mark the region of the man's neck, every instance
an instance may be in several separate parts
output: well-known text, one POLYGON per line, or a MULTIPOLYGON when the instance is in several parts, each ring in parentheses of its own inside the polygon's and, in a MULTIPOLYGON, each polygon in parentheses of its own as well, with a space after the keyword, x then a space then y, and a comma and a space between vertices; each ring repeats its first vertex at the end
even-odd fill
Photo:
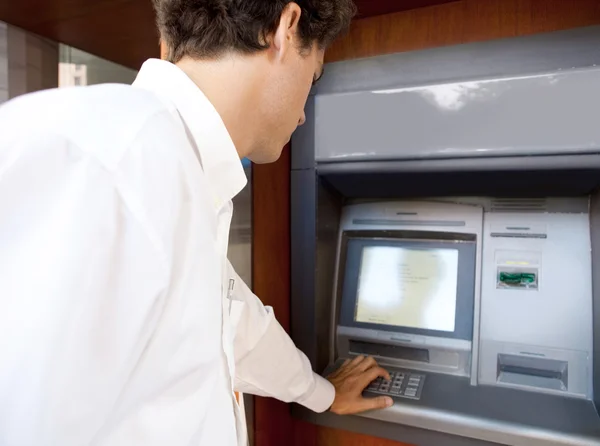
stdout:
POLYGON ((257 117, 253 110, 258 101, 257 92, 260 88, 259 64, 251 63, 252 58, 231 56, 221 58, 217 60, 206 60, 200 61, 189 58, 184 58, 176 64, 201 89, 220 115, 233 141, 240 158, 247 156, 250 152, 256 137, 252 132, 258 126, 253 123, 257 117))

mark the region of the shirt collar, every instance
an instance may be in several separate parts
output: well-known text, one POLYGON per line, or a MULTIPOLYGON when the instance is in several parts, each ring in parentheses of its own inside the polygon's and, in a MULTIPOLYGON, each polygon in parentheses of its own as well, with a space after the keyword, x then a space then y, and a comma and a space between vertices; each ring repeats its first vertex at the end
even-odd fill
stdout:
POLYGON ((229 201, 243 189, 248 182, 240 159, 233 142, 218 112, 197 85, 177 66, 167 61, 156 59, 150 59, 143 64, 133 85, 153 92, 171 101, 178 111, 196 146, 203 170, 213 189, 215 204, 219 208, 229 201))

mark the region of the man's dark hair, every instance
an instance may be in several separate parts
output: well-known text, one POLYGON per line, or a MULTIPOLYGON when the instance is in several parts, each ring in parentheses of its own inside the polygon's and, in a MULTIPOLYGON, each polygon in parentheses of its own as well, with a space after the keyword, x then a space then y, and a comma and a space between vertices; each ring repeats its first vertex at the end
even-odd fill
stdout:
MULTIPOLYGON (((293 0, 153 0, 158 26, 162 39, 168 50, 167 59, 175 63, 185 56, 197 58, 215 58, 228 51, 234 51, 246 54, 267 49, 266 37, 276 30, 283 10, 293 0)), ((303 49, 308 49, 316 42, 320 48, 325 48, 340 34, 346 30, 356 11, 353 0, 295 0, 302 10, 299 25, 299 36, 303 49)))

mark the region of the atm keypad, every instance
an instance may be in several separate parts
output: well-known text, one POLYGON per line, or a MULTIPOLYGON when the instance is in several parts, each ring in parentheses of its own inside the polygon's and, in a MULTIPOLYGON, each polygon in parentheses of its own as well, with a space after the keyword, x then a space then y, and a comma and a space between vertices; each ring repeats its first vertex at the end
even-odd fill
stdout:
POLYGON ((385 380, 380 377, 370 383, 366 390, 371 392, 393 396, 419 400, 420 398, 423 385, 425 379, 425 375, 418 374, 407 372, 390 372, 391 381, 385 380))

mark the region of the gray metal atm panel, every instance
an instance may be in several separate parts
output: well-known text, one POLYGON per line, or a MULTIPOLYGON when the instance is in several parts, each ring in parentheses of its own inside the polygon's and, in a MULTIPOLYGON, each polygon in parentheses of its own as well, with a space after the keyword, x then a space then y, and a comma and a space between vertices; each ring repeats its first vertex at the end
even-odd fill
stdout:
MULTIPOLYGON (((292 144, 292 260, 292 334, 299 347, 307 353, 316 371, 323 371, 321 350, 329 347, 322 335, 324 297, 331 294, 332 279, 323 280, 329 274, 322 248, 333 249, 331 239, 318 235, 335 223, 335 218, 324 217, 319 190, 322 183, 340 193, 340 200, 349 197, 371 198, 387 191, 390 198, 398 198, 398 189, 390 191, 381 183, 367 179, 380 176, 383 171, 396 181, 404 177, 421 178, 424 172, 436 177, 429 195, 446 191, 449 184, 439 180, 441 173, 455 173, 473 185, 465 194, 484 193, 502 197, 491 176, 506 178, 503 171, 523 171, 522 179, 547 172, 553 183, 560 183, 560 190, 570 195, 588 194, 597 183, 600 156, 591 145, 584 145, 582 155, 573 155, 573 146, 557 155, 542 151, 544 156, 528 157, 522 152, 509 156, 491 157, 485 152, 455 153, 446 158, 429 154, 429 158, 376 161, 368 157, 361 162, 337 162, 349 160, 325 159, 316 166, 317 104, 320 98, 330 95, 353 94, 375 90, 485 81, 497 79, 533 82, 545 77, 535 75, 552 73, 557 76, 586 76, 597 72, 593 65, 600 64, 600 27, 587 29, 419 52, 333 64, 327 67, 328 74, 314 91, 307 107, 307 123, 296 132, 292 144), (578 178, 565 175, 553 176, 559 169, 571 169, 578 178)), ((600 419, 592 402, 579 399, 561 399, 554 396, 489 386, 449 385, 428 377, 428 387, 421 402, 405 402, 384 415, 369 414, 380 419, 362 417, 338 417, 330 413, 316 414, 295 406, 294 414, 318 423, 409 442, 416 445, 489 445, 495 443, 524 445, 600 445, 600 419), (501 434, 506 422, 510 425, 512 440, 503 440, 488 435, 501 434), (445 415, 456 421, 452 430, 438 431, 445 415), (403 414, 412 411, 412 419, 397 425, 403 414), (550 431, 560 438, 541 438, 550 431), (429 413, 428 425, 421 423, 429 413), (386 416, 396 422, 385 422, 386 416), (531 444, 532 436, 539 442, 531 444)), ((549 184, 539 179, 534 185, 526 183, 517 195, 547 193, 549 184)), ((398 129, 396 141, 405 141, 400 121, 390 121, 398 129)), ((595 334, 600 333, 599 305, 595 305, 595 334)), ((596 372, 600 363, 600 343, 595 343, 596 372)), ((423 184, 407 183, 408 189, 413 193, 423 184)), ((343 131, 354 131, 351 121, 345 121, 343 131)), ((570 110, 579 117, 580 108, 570 110)), ((597 372, 596 390, 600 384, 597 372)), ((595 303, 600 294, 595 292, 595 303)), ((433 110, 441 116, 442 110, 433 110)), ((358 112, 368 115, 369 110, 358 112)))
POLYGON ((314 142, 315 136, 315 96, 309 96, 305 108, 306 123, 295 131, 292 137, 291 160, 291 169, 295 170, 315 168, 315 146, 314 142))
POLYGON ((308 132, 314 135, 309 145, 314 145, 316 161, 320 163, 330 162, 420 159, 544 154, 542 155, 600 152, 600 131, 594 118, 600 110, 600 46, 600 26, 586 29, 407 53, 336 63, 327 67, 327 76, 314 92, 314 102, 310 102, 309 128, 300 130, 303 140, 308 132))
POLYGON ((352 92, 394 89, 420 85, 444 84, 468 80, 501 78, 595 66, 600 62, 600 25, 561 31, 435 48, 332 63, 327 64, 326 74, 313 89, 312 94, 316 95, 350 93, 352 92))
POLYGON ((600 151, 600 128, 596 119, 600 114, 600 69, 591 68, 583 70, 550 73, 524 77, 474 81, 335 95, 324 95, 315 97, 315 141, 317 162, 416 159, 496 156, 596 153, 600 151))
POLYGON ((502 446, 502 443, 495 443, 437 432, 425 429, 356 416, 341 416, 328 412, 321 414, 317 414, 301 406, 293 406, 292 411, 293 415, 304 420, 318 425, 364 434, 396 441, 415 446, 502 446))
POLYGON ((600 257, 600 191, 596 191, 592 197, 590 211, 591 217, 590 221, 591 225, 592 261, 592 267, 593 301, 592 305, 593 319, 593 333, 594 345, 593 358, 594 362, 593 369, 593 378, 594 400, 600 416, 600 257))
POLYGON ((291 334, 297 347, 303 351, 311 361, 313 368, 316 366, 318 345, 315 337, 316 327, 315 274, 316 259, 317 255, 316 248, 317 227, 316 223, 317 195, 317 180, 314 170, 303 170, 291 172, 291 230, 292 234, 291 245, 291 334))

